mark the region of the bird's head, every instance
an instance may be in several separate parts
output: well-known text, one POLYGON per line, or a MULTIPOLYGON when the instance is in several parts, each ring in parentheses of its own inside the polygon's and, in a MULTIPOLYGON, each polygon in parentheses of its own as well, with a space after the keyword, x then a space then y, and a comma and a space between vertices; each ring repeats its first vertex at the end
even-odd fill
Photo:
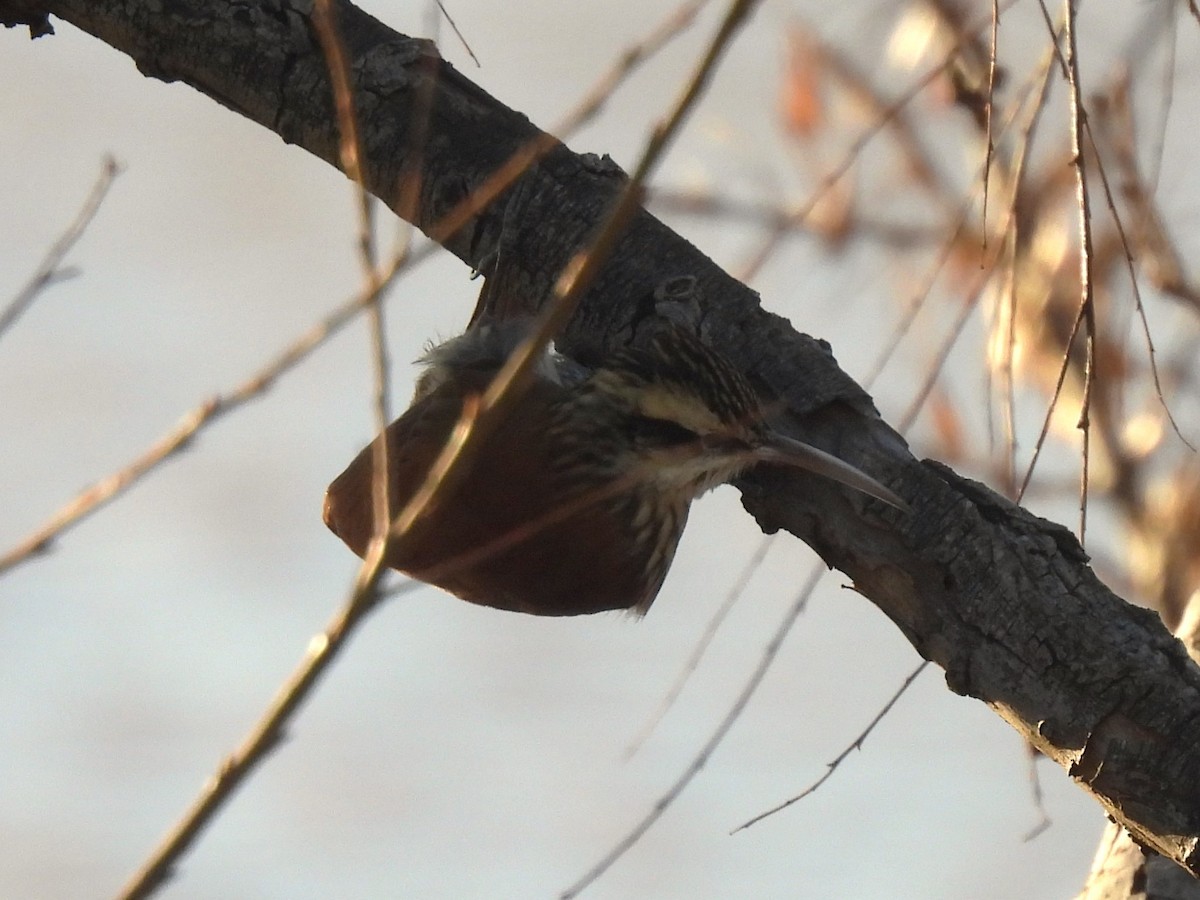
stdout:
POLYGON ((674 326, 661 329, 645 344, 615 353, 581 388, 595 410, 607 410, 606 434, 624 436, 613 458, 642 482, 649 481, 663 490, 679 492, 688 501, 759 463, 791 465, 835 480, 905 510, 905 501, 864 472, 817 448, 779 433, 767 420, 758 394, 732 363, 683 330, 674 326))

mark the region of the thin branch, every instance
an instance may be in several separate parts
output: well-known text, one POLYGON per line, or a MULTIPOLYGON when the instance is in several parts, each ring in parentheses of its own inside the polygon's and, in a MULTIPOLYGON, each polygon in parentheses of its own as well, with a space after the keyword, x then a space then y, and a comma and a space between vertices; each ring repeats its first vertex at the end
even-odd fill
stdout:
POLYGON ((1065 342, 1062 359, 1054 388, 1035 444, 1033 453, 1016 496, 1016 502, 1020 503, 1028 488, 1046 440, 1054 413, 1060 399, 1067 375, 1070 370, 1070 348, 1073 346, 1083 320, 1083 311, 1080 307, 1065 342))
POLYGON ((1038 0, 1038 5, 1041 12, 1046 30, 1052 37, 1054 54, 1059 64, 1064 81, 1070 80, 1069 65, 1063 53, 1058 38, 1059 29, 1054 24, 1045 0, 1038 0))
MULTIPOLYGON (((1148 362, 1158 401, 1176 436, 1194 453, 1197 449, 1181 430, 1164 395, 1157 359, 1157 350, 1153 339, 1138 280, 1134 251, 1117 206, 1115 198, 1089 118, 1084 118, 1084 125, 1090 146, 1097 161, 1096 169, 1122 249, 1136 310, 1146 344, 1148 362)), ((1158 247, 1146 250, 1138 256, 1144 268, 1148 263, 1147 257, 1158 261, 1162 252, 1170 254, 1172 250, 1165 234, 1160 231, 1157 235, 1158 247)), ((1132 199, 1134 203, 1145 203, 1142 214, 1153 218, 1154 212, 1147 198, 1145 189, 1138 189, 1140 197, 1132 199)), ((1124 162, 1129 169, 1128 178, 1135 184, 1138 177, 1131 152, 1124 162)), ((1164 285, 1163 290, 1171 291, 1164 285)), ((1182 296, 1177 291, 1174 296, 1182 296)), ((1158 227, 1156 222, 1151 228, 1158 227)))
POLYGON ((540 355, 573 314, 578 302, 606 262, 640 207, 646 181, 705 88, 719 58, 758 0, 734 0, 707 50, 670 114, 654 128, 638 165, 616 201, 602 228, 587 249, 568 262, 555 284, 554 295, 535 322, 530 335, 516 347, 478 402, 478 409, 471 412, 470 426, 460 431, 460 439, 448 441, 408 506, 392 523, 392 534, 404 533, 422 513, 439 489, 451 490, 466 470, 459 460, 469 458, 501 422, 530 381, 540 355))
POLYGON ((908 409, 899 419, 896 427, 901 434, 905 434, 915 421, 933 389, 951 352, 961 336, 968 321, 978 307, 979 298, 990 276, 991 262, 985 262, 981 267, 973 285, 961 305, 959 312, 934 357, 925 380, 916 391, 908 409))
POLYGON ((828 192, 846 175, 872 140, 901 115, 905 107, 923 90, 935 81, 953 63, 956 46, 937 64, 916 81, 899 97, 886 107, 846 150, 840 163, 827 173, 805 202, 792 211, 767 234, 762 244, 739 268, 737 276, 741 281, 750 281, 771 256, 780 240, 806 220, 828 192))
MULTIPOLYGON (((846 150, 840 163, 825 175, 807 199, 767 233, 762 243, 738 269, 737 276, 741 281, 750 281, 767 262, 784 236, 806 220, 828 192, 847 174, 870 142, 887 127, 897 128, 901 136, 901 144, 908 152, 908 162, 920 182, 934 189, 939 183, 935 168, 921 152, 913 130, 906 122, 903 115, 905 108, 923 91, 951 68, 960 54, 966 35, 975 33, 987 23, 982 20, 965 30, 939 61, 894 100, 883 106, 866 87, 866 82, 836 55, 829 54, 830 63, 838 63, 838 73, 858 96, 877 108, 875 118, 846 150)), ((1000 8, 1006 11, 1016 0, 1005 0, 1000 8)), ((948 213, 954 208, 948 200, 943 204, 948 213)), ((941 200, 941 192, 933 191, 935 197, 941 200)))
POLYGON ((1006 433, 1004 488, 1009 497, 1016 496, 1016 456, 1018 448, 1017 436, 1014 361, 1017 321, 1017 271, 1022 239, 1022 223, 1017 211, 1022 199, 1026 172, 1034 135, 1046 106, 1053 64, 1058 51, 1057 31, 1051 33, 1051 44, 1033 81, 1036 87, 1028 103, 1026 117, 1018 129, 1018 144, 1011 156, 1008 172, 1010 187, 1004 231, 1007 235, 1005 280, 1003 290, 997 300, 997 305, 1003 312, 997 319, 1007 325, 1001 361, 1002 403, 1006 433))
POLYGON ((999 0, 991 0, 991 24, 987 92, 985 106, 985 161, 983 177, 983 191, 981 216, 983 240, 983 250, 987 249, 987 218, 992 160, 994 151, 993 128, 997 65, 999 23, 1000 19, 999 0))
POLYGON ((817 562, 765 648, 759 662, 731 707, 716 729, 674 784, 656 800, 650 811, 587 872, 560 895, 560 900, 568 900, 577 896, 599 878, 627 852, 656 823, 701 771, 746 707, 773 663, 787 635, 806 608, 812 593, 825 571, 823 564, 817 562))
POLYGON ((744 822, 730 833, 735 834, 785 809, 811 795, 826 782, 853 751, 861 749, 866 739, 930 663, 925 659, 909 674, 899 688, 877 713, 862 732, 828 765, 825 773, 800 793, 744 822))
MULTIPOLYGON (((237 789, 279 743, 290 720, 337 657, 360 622, 379 602, 378 584, 383 574, 383 561, 391 543, 388 508, 387 449, 385 440, 380 446, 373 488, 375 534, 356 577, 350 596, 326 629, 312 640, 307 653, 244 741, 229 755, 183 815, 122 890, 122 900, 133 900, 151 895, 170 878, 176 864, 237 789)), ((381 294, 387 276, 376 263, 370 198, 364 187, 357 121, 344 50, 329 0, 316 0, 313 11, 313 24, 327 61, 341 136, 340 157, 344 169, 355 183, 358 214, 359 249, 370 305, 375 371, 376 414, 382 430, 390 418, 388 395, 388 373, 381 294)))
MULTIPOLYGON (((911 327, 941 271, 952 256, 968 224, 971 209, 978 191, 978 186, 962 200, 951 225, 949 237, 944 240, 938 257, 928 271, 924 284, 913 295, 896 327, 885 343, 885 348, 866 378, 865 386, 872 386, 911 327)), ((1040 80, 1041 88, 1027 121, 1018 132, 1024 136, 1019 150, 1014 154, 1016 162, 1009 173, 1011 186, 1005 219, 996 230, 999 234, 1014 235, 1017 223, 1017 210, 1020 182, 1029 144, 1028 136, 1044 103, 1047 78, 1044 70, 1040 80)), ((917 392, 913 405, 903 421, 910 425, 937 380, 932 375, 924 387, 917 392)), ((962 313, 951 331, 951 339, 947 341, 939 355, 943 363, 965 323, 962 313)), ((980 174, 979 182, 985 192, 991 180, 989 175, 994 153, 990 149, 980 174)), ((1001 251, 996 251, 981 262, 981 277, 986 281, 1001 251)), ((1002 123, 1001 134, 1009 129, 1017 114, 1016 110, 1002 123)), ((980 282, 972 292, 972 304, 985 282, 980 282)), ((987 230, 986 214, 981 219, 982 229, 987 230)), ((992 123, 991 106, 989 102, 989 127, 992 123)), ((989 136, 989 149, 993 140, 989 136)))
MULTIPOLYGON (((388 506, 388 445, 386 429, 391 419, 389 371, 382 300, 378 287, 380 280, 375 242, 372 199, 365 186, 359 127, 347 61, 330 0, 315 0, 312 15, 313 25, 326 60, 338 123, 340 161, 343 169, 353 182, 357 213, 359 258, 367 291, 376 297, 369 309, 370 336, 374 366, 375 412, 377 428, 384 435, 376 445, 373 469, 372 500, 375 539, 385 539, 390 521, 388 506)), ((405 172, 401 184, 401 205, 403 213, 409 213, 414 200, 414 191, 407 185, 412 181, 411 172, 405 172)))
POLYGON ((710 0, 688 0, 666 16, 644 37, 621 52, 614 64, 594 82, 573 110, 551 131, 556 134, 565 137, 573 133, 597 115, 621 83, 641 64, 658 52, 671 40, 692 24, 700 11, 710 0))
POLYGON ((322 632, 311 639, 303 660, 279 689, 263 717, 235 750, 225 758, 193 802, 143 865, 119 891, 119 900, 138 900, 150 896, 172 876, 174 866, 256 764, 279 745, 286 732, 286 725, 350 635, 356 624, 376 605, 371 602, 379 575, 379 557, 372 566, 364 562, 349 599, 322 632))
POLYGON ((350 598, 278 693, 265 716, 223 766, 122 893, 123 900, 148 896, 165 882, 177 862, 237 788, 275 746, 294 714, 305 701, 357 625, 376 604, 376 588, 388 546, 403 539, 413 523, 423 515, 440 493, 451 490, 463 473, 465 460, 494 432, 531 377, 538 355, 565 321, 639 208, 645 181, 696 102, 724 49, 754 4, 754 0, 736 0, 672 113, 656 128, 637 169, 591 247, 571 263, 559 279, 555 298, 541 318, 534 335, 517 348, 482 397, 469 399, 451 436, 422 484, 384 533, 371 541, 350 598))
POLYGON ((1082 401, 1077 427, 1082 431, 1083 439, 1080 493, 1080 543, 1085 546, 1088 498, 1091 430, 1090 412, 1095 380, 1097 375, 1096 343, 1097 331, 1092 266, 1094 249, 1086 163, 1083 154, 1083 133, 1086 117, 1081 92, 1076 26, 1078 0, 1065 0, 1064 36, 1067 49, 1070 120, 1071 124, 1071 145, 1076 173, 1077 200, 1079 209, 1080 251, 1079 271, 1081 312, 1085 326, 1086 357, 1082 401))
POLYGON ((672 707, 697 669, 713 639, 731 610, 744 593, 750 579, 762 564, 774 539, 772 535, 763 537, 755 551, 745 565, 721 604, 712 615, 672 685, 665 695, 654 713, 626 749, 623 757, 628 760, 638 753, 643 745, 672 707))
POLYGON ((6 308, 0 311, 0 337, 4 334, 29 307, 44 288, 73 276, 75 272, 59 268, 66 255, 84 233, 98 211, 116 177, 120 174, 121 168, 113 157, 109 156, 104 161, 101 171, 81 208, 67 228, 50 247, 30 279, 19 291, 6 308))
POLYGON ((911 295, 900 318, 883 344, 883 349, 864 379, 864 387, 870 390, 908 334, 918 315, 925 306, 933 289, 946 265, 953 255, 968 223, 974 199, 972 195, 964 200, 948 237, 943 240, 938 255, 929 267, 921 284, 911 295))
MULTIPOLYGON (((317 348, 339 331, 375 299, 370 293, 360 293, 338 307, 303 334, 268 364, 230 391, 206 400, 184 415, 178 424, 123 468, 97 481, 63 506, 28 536, 0 557, 0 575, 33 557, 49 550, 52 543, 68 530, 115 499, 164 462, 187 447, 201 429, 263 394, 283 375, 289 372, 317 348)), ((393 259, 384 273, 383 287, 387 287, 400 271, 429 255, 430 245, 421 251, 393 259)))
MULTIPOLYGON (((183 416, 179 424, 125 467, 93 484, 58 510, 45 523, 0 558, 0 574, 31 557, 46 552, 54 540, 79 521, 111 502, 169 457, 184 449, 201 429, 268 389, 279 376, 286 373, 372 303, 372 295, 360 293, 324 318, 273 361, 229 393, 207 400, 183 416)), ((692 21, 700 3, 687 3, 661 23, 644 42, 625 51, 620 63, 604 75, 588 94, 584 103, 560 125, 560 133, 567 133, 587 123, 601 108, 610 91, 636 67, 692 21)), ((532 164, 558 144, 556 138, 543 134, 541 138, 515 155, 482 186, 431 229, 431 236, 445 238, 503 193, 532 164)), ((387 284, 406 267, 428 257, 435 245, 429 244, 410 254, 404 244, 399 247, 380 279, 387 284)))
MULTIPOLYGON (((429 229, 428 236, 436 243, 442 243, 487 208, 519 179, 530 167, 559 146, 559 140, 552 132, 541 132, 499 166, 455 208, 429 229)), ((599 112, 619 82, 651 54, 656 51, 691 22, 696 12, 695 3, 690 3, 670 15, 645 41, 627 50, 615 66, 603 75, 585 96, 583 101, 560 124, 557 133, 566 135, 582 126, 599 112)))
POLYGON ((436 4, 443 17, 450 26, 454 34, 458 39, 465 50, 477 67, 481 67, 481 63, 446 8, 442 0, 436 0, 436 4))
MULTIPOLYGON (((381 593, 377 585, 384 573, 381 566, 387 543, 374 540, 357 574, 351 594, 326 628, 312 639, 303 659, 278 691, 261 718, 233 752, 227 756, 176 824, 172 827, 119 894, 120 900, 149 897, 171 877, 175 865, 247 777, 279 744, 290 721, 345 646, 357 626, 382 598, 407 594, 425 585, 411 579, 381 593)), ((581 506, 587 506, 629 488, 629 480, 610 484, 582 496, 515 531, 459 557, 446 560, 442 565, 445 569, 471 565, 475 559, 502 551, 505 547, 576 513, 581 506)), ((458 431, 469 430, 478 404, 473 404, 458 425, 458 431)), ((461 441, 461 434, 452 436, 451 441, 461 441)), ((404 540, 403 533, 393 539, 404 540)))
MULTIPOLYGON (((1064 78, 1071 87, 1072 143, 1075 148, 1075 161, 1077 176, 1077 196, 1082 182, 1081 217, 1081 235, 1088 240, 1088 248, 1080 247, 1080 263, 1083 298, 1064 345, 1062 360, 1054 387, 1030 461, 1016 495, 1016 502, 1020 502, 1028 488, 1046 440, 1054 412, 1058 405, 1070 366, 1071 349, 1090 307, 1090 243, 1091 239, 1090 214, 1083 211, 1087 205, 1086 177, 1081 154, 1076 114, 1079 110, 1077 92, 1078 82, 1072 80, 1079 73, 1071 67, 1076 61, 1071 51, 1065 57, 1059 44, 1058 31, 1054 26, 1044 0, 1039 0, 1039 6, 1064 78)), ((1066 6, 1062 28, 1064 40, 1072 33, 1074 10, 1071 0, 1065 0, 1066 6)), ((1088 398, 1085 394, 1079 427, 1084 428, 1085 446, 1083 482, 1086 490, 1086 443, 1089 433, 1084 424, 1087 413, 1088 398)), ((1081 511, 1081 541, 1085 512, 1081 511)), ((1081 503, 1081 509, 1086 510, 1085 503, 1081 503)))
MULTIPOLYGON (((654 211, 681 215, 707 217, 738 225, 749 225, 788 232, 807 233, 836 242, 840 237, 825 226, 814 227, 777 202, 762 202, 713 193, 655 188, 649 199, 654 211)), ((920 247, 939 239, 944 230, 935 223, 903 222, 856 211, 853 224, 855 236, 877 241, 880 245, 903 251, 920 247)))
POLYGON ((339 160, 343 170, 354 184, 358 224, 359 255, 369 286, 373 286, 377 273, 370 197, 365 188, 359 127, 344 47, 338 32, 331 0, 315 0, 312 12, 312 23, 324 55, 332 89, 339 139, 339 160))

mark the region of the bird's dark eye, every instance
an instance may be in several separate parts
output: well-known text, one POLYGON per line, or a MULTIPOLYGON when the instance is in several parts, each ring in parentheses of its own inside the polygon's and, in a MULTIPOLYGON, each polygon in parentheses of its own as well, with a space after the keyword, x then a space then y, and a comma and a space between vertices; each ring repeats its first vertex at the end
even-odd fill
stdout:
POLYGON ((629 417, 628 426, 631 434, 640 441, 660 447, 672 447, 697 443, 701 440, 697 433, 672 420, 637 415, 629 417))

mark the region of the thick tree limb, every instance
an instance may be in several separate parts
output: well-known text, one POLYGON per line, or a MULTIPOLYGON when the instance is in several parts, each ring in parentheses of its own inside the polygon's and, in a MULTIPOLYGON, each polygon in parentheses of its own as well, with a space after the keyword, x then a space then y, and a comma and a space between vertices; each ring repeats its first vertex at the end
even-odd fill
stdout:
MULTIPOLYGON (((1142 844, 1200 874, 1200 671, 1153 613, 1127 605, 1097 581, 1073 535, 934 463, 919 463, 877 415, 869 397, 838 368, 826 346, 760 309, 756 295, 723 273, 688 243, 644 211, 635 221, 569 327, 563 348, 587 362, 613 344, 635 339, 656 288, 679 275, 695 276, 705 337, 783 400, 790 431, 871 471, 908 499, 915 511, 908 517, 796 472, 763 471, 741 483, 745 506, 767 530, 784 528, 812 545, 894 621, 922 655, 946 669, 950 689, 984 701, 1063 768, 1142 844)), ((489 298, 502 311, 539 301, 570 256, 586 243, 624 177, 613 165, 548 142, 529 121, 496 101, 439 59, 432 45, 398 35, 347 3, 340 3, 340 25, 353 72, 368 188, 396 209, 401 203, 400 179, 406 171, 420 172, 420 191, 413 222, 470 265, 490 272, 489 298), (536 145, 550 149, 496 202, 448 233, 444 223, 504 162, 536 145)), ((41 10, 63 18, 132 57, 144 73, 168 81, 181 80, 336 166, 337 136, 325 64, 302 3, 260 0, 218 5, 201 0, 60 0, 36 5, 0 0, 0 22, 37 21, 41 10)))

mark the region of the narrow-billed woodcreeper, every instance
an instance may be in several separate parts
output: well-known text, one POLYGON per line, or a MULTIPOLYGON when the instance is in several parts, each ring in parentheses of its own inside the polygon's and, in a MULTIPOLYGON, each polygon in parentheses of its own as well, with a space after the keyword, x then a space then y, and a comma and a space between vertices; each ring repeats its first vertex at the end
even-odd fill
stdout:
MULTIPOLYGON (((761 463, 795 466, 835 480, 902 509, 905 502, 865 473, 814 447, 779 434, 768 425, 757 395, 738 369, 690 333, 673 324, 656 331, 646 344, 617 352, 591 372, 550 352, 539 362, 534 380, 468 463, 467 473, 403 534, 392 539, 383 563, 476 604, 540 615, 577 615, 615 609, 647 610, 660 590, 695 497, 761 463)), ((510 323, 478 327, 429 351, 411 407, 387 429, 390 516, 395 517, 418 489, 462 413, 467 397, 482 394, 526 330, 510 323)), ((324 521, 359 557, 365 554, 373 532, 372 489, 375 443, 365 448, 326 491, 324 521)))

